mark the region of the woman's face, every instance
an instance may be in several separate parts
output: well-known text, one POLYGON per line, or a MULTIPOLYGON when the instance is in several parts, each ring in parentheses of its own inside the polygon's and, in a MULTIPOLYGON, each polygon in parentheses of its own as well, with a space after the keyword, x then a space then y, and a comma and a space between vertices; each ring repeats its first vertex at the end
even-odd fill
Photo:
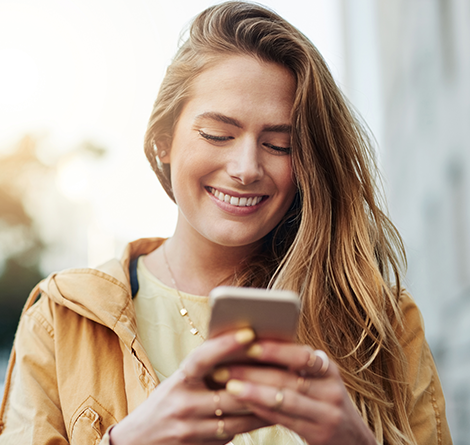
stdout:
POLYGON ((199 75, 192 86, 190 99, 186 102, 176 126, 168 153, 161 161, 170 163, 172 188, 179 211, 177 233, 182 230, 187 235, 199 237, 222 246, 248 246, 260 240, 278 224, 289 208, 296 192, 290 157, 291 130, 290 119, 295 89, 295 78, 285 67, 272 63, 262 62, 248 56, 228 56, 199 75))

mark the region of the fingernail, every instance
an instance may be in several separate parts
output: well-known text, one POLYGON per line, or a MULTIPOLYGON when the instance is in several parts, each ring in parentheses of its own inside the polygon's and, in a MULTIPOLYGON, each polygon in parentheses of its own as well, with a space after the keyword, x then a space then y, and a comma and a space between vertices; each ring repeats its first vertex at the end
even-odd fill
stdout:
POLYGON ((245 328, 236 332, 235 336, 235 340, 240 344, 245 344, 249 343, 254 340, 255 336, 255 334, 253 330, 249 328, 245 328))
POLYGON ((235 395, 239 395, 243 392, 245 388, 245 384, 241 381, 233 379, 229 380, 226 386, 226 390, 231 394, 235 395))
POLYGON ((257 344, 253 344, 247 351, 246 353, 249 357, 254 358, 258 358, 262 355, 263 349, 261 345, 257 344))
POLYGON ((213 380, 219 383, 223 383, 227 382, 230 378, 230 371, 226 368, 217 368, 212 374, 212 376, 213 380))

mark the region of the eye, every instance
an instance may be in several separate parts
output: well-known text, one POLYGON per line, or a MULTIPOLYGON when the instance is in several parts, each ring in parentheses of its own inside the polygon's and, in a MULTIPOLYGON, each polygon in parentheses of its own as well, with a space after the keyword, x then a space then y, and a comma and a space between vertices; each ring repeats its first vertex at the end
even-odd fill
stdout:
POLYGON ((278 154, 290 154, 291 152, 291 147, 282 147, 267 143, 264 143, 263 145, 278 154))
POLYGON ((233 137, 229 136, 219 136, 208 134, 201 130, 198 130, 199 135, 205 139, 210 141, 221 142, 222 142, 234 139, 233 137))

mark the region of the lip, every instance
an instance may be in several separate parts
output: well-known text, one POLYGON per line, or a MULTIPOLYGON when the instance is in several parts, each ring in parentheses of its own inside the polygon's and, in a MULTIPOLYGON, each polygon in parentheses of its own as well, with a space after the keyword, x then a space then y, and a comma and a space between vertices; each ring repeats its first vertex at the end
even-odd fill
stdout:
POLYGON ((247 194, 229 191, 224 189, 208 186, 205 187, 206 192, 215 204, 222 210, 228 213, 235 215, 242 215, 240 216, 250 215, 257 212, 264 204, 269 198, 269 195, 257 194, 247 194), (236 206, 224 201, 220 201, 211 191, 210 188, 213 188, 220 192, 227 194, 233 197, 242 198, 247 198, 262 197, 261 201, 257 204, 253 206, 236 206))

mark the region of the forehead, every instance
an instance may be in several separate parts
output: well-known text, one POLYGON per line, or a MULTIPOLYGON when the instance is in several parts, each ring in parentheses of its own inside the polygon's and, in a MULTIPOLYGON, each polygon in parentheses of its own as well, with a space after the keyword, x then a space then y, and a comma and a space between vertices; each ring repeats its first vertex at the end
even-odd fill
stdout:
POLYGON ((286 68, 275 63, 262 61, 254 57, 246 55, 232 55, 221 58, 196 77, 191 87, 189 99, 187 105, 201 113, 213 111, 225 113, 235 113, 242 114, 246 112, 262 114, 266 118, 274 119, 273 123, 287 123, 290 119, 296 86, 293 74, 286 68))

